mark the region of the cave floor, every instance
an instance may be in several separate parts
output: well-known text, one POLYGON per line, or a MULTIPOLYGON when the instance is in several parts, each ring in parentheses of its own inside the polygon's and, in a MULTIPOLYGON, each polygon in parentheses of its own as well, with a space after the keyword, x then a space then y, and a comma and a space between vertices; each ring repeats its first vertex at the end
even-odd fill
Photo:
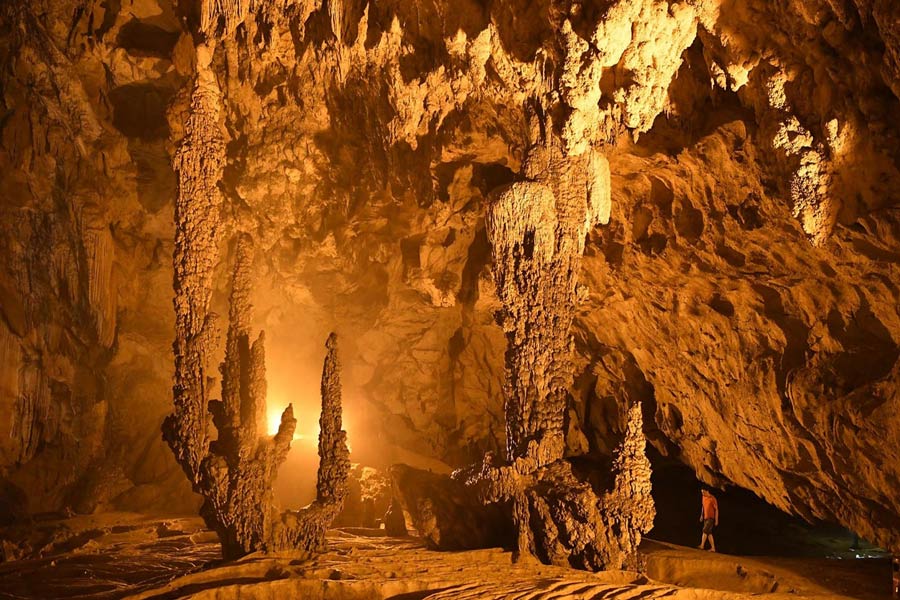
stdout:
POLYGON ((885 560, 839 560, 796 558, 742 557, 710 553, 647 539, 641 548, 641 572, 613 571, 594 574, 527 561, 512 562, 510 553, 499 548, 461 552, 435 552, 425 549, 417 538, 386 538, 377 530, 345 529, 329 532, 330 551, 308 562, 288 554, 252 555, 234 563, 221 563, 216 537, 196 518, 154 518, 130 514, 107 514, 33 523, 17 547, 3 541, 7 554, 15 550, 40 557, 0 563, 0 598, 139 598, 156 600, 182 598, 261 598, 429 600, 479 598, 600 598, 620 600, 722 600, 764 595, 770 600, 808 598, 853 598, 857 600, 885 600, 889 598, 890 568, 885 560))

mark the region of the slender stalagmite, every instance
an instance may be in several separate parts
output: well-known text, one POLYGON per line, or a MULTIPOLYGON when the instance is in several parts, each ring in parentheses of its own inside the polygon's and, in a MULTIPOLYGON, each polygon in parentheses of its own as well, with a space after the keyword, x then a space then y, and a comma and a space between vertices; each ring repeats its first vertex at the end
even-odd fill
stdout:
POLYGON ((321 385, 322 406, 320 416, 320 429, 318 451, 320 459, 317 477, 317 498, 312 504, 298 512, 286 511, 275 525, 274 542, 280 548, 295 548, 311 553, 324 549, 326 529, 341 511, 348 490, 347 485, 350 469, 349 450, 346 443, 347 435, 342 429, 342 414, 340 376, 340 363, 337 352, 337 336, 332 332, 326 343, 327 353, 324 364, 321 385))

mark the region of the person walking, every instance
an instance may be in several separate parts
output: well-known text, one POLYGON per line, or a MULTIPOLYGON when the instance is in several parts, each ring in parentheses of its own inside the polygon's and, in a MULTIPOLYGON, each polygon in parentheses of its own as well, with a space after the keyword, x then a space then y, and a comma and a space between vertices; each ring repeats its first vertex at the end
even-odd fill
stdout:
POLYGON ((701 511, 700 520, 703 524, 701 544, 699 548, 704 550, 708 539, 710 547, 710 551, 716 552, 715 542, 713 534, 713 529, 719 525, 719 512, 717 500, 708 489, 701 489, 701 511))

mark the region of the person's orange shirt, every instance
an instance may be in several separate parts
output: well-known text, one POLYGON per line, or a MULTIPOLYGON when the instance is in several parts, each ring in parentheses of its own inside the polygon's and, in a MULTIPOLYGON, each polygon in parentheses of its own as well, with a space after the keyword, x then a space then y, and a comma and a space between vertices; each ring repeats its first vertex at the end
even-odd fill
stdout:
POLYGON ((716 520, 718 517, 718 506, 716 498, 711 495, 704 495, 702 498, 703 518, 716 520))

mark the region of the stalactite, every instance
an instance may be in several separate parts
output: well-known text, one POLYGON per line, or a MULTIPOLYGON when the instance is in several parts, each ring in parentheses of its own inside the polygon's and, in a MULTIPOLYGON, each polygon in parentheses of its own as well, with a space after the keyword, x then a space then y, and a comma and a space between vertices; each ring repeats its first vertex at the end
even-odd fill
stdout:
POLYGON ((20 370, 23 364, 23 352, 20 338, 6 326, 4 321, 0 319, 0 430, 8 433, 0 442, 0 458, 7 463, 12 463, 18 458, 20 445, 19 440, 12 435, 17 419, 17 407, 20 396, 20 370))
POLYGON ((224 28, 222 36, 232 33, 248 14, 251 8, 252 0, 201 0, 201 13, 200 30, 210 37, 215 37, 220 26, 224 28))
POLYGON ((563 423, 567 390, 572 378, 570 330, 576 303, 576 287, 586 233, 609 211, 608 163, 593 149, 573 157, 565 151, 562 142, 552 134, 552 121, 535 116, 534 133, 538 140, 529 153, 525 166, 525 180, 496 191, 487 212, 486 226, 493 253, 493 272, 498 295, 503 305, 502 324, 507 337, 507 376, 505 386, 507 426, 507 459, 511 461, 526 455, 532 442, 541 447, 553 449, 542 453, 541 464, 561 458, 563 450, 563 423))
POLYGON ((58 416, 52 404, 51 391, 48 379, 36 363, 29 363, 20 369, 18 385, 19 391, 10 436, 19 441, 19 454, 16 461, 24 464, 33 458, 43 442, 53 438, 59 427, 58 416))

